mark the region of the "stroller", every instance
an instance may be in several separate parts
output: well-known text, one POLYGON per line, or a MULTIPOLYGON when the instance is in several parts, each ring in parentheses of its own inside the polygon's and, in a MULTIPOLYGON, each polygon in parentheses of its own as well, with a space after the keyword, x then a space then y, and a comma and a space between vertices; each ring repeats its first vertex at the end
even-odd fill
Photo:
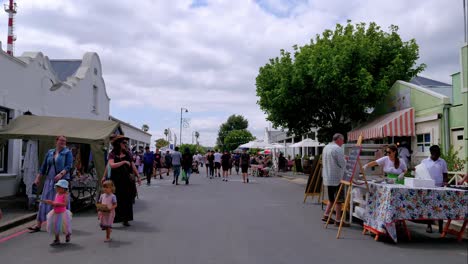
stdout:
POLYGON ((199 174, 198 163, 198 161, 193 161, 192 164, 192 173, 195 173, 199 174))

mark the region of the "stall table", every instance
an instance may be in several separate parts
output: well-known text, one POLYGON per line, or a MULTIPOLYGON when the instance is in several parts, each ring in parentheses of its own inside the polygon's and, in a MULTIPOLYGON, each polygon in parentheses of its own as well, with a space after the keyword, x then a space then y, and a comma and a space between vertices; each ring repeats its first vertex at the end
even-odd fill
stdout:
POLYGON ((379 184, 370 182, 369 185, 370 190, 366 208, 364 226, 364 231, 369 231, 377 235, 388 234, 397 243, 397 238, 396 223, 406 220, 459 220, 466 221, 468 218, 468 191, 449 188, 413 188, 402 185, 381 183, 379 184))

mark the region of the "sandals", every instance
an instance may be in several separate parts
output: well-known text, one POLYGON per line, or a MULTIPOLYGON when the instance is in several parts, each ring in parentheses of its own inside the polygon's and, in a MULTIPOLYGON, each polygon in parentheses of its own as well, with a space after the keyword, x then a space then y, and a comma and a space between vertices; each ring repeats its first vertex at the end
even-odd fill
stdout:
MULTIPOLYGON (((329 216, 324 215, 321 220, 324 222, 327 222, 329 216)), ((329 224, 334 224, 335 222, 335 220, 331 218, 330 217, 329 224)))
POLYGON ((67 234, 66 237, 66 241, 65 239, 66 243, 69 243, 71 239, 71 234, 67 234))
POLYGON ((34 233, 42 231, 41 230, 41 228, 37 226, 33 227, 28 227, 29 230, 32 230, 28 233, 34 233))
MULTIPOLYGON (((346 222, 343 222, 342 225, 342 227, 350 227, 350 224, 346 222)), ((340 226, 341 221, 335 221, 335 226, 340 226)))
POLYGON ((59 240, 55 240, 49 245, 52 246, 56 246, 60 245, 60 241, 59 240))

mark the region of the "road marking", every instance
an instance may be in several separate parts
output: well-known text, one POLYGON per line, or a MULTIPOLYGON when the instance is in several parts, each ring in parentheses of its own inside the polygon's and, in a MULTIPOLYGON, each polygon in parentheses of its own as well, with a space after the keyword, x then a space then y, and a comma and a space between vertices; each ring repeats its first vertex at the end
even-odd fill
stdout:
POLYGON ((0 243, 3 243, 14 238, 24 234, 28 232, 27 228, 26 230, 20 231, 18 232, 3 238, 0 238, 0 243))

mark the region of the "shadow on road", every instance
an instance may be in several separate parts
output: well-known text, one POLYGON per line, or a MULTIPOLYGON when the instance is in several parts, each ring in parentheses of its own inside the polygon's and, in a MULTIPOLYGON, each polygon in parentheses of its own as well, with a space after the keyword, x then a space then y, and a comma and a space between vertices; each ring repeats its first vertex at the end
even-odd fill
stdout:
POLYGON ((123 246, 128 246, 133 244, 132 242, 126 241, 112 240, 111 242, 107 243, 108 247, 109 248, 113 249, 114 248, 119 248, 123 246))
POLYGON ((68 251, 77 251, 82 250, 85 248, 77 244, 71 243, 60 243, 62 244, 53 247, 48 251, 51 253, 62 253, 68 251))
POLYGON ((146 222, 136 221, 132 221, 130 227, 117 226, 112 228, 115 230, 130 232, 153 233, 161 232, 160 231, 157 227, 146 222))

